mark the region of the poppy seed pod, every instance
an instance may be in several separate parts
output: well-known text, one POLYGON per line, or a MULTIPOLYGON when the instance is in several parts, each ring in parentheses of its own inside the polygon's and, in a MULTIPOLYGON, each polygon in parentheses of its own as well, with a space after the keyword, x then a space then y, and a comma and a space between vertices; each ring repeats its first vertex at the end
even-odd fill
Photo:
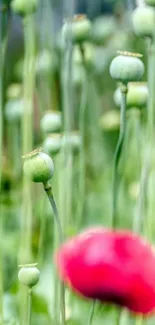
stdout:
POLYGON ((18 278, 20 283, 26 286, 31 288, 31 287, 35 286, 38 282, 40 277, 40 271, 38 270, 36 266, 23 266, 20 270, 18 274, 18 278))
POLYGON ((46 133, 51 133, 60 131, 60 130, 62 126, 62 117, 60 112, 56 112, 48 111, 48 113, 47 111, 43 117, 42 117, 40 126, 43 133, 48 134, 46 133))
POLYGON ((138 7, 133 11, 132 18, 132 22, 135 33, 140 36, 145 37, 152 37, 153 32, 154 28, 155 20, 155 12, 152 7, 146 6, 141 6, 143 7, 138 7))
POLYGON ((150 6, 155 6, 155 0, 145 0, 145 3, 150 6))
POLYGON ((60 150, 61 146, 62 138, 60 134, 49 134, 44 141, 43 145, 44 151, 48 154, 52 156, 52 155, 56 155, 60 150))
POLYGON ((140 237, 128 231, 120 231, 105 229, 101 227, 87 230, 66 242, 60 248, 56 257, 56 262, 60 278, 74 290, 87 298, 100 300, 102 302, 107 302, 123 306, 134 312, 145 314, 153 311, 155 307, 155 283, 154 279, 155 269, 155 256, 154 252, 149 245, 140 237))
POLYGON ((80 14, 73 17, 74 18, 70 21, 66 21, 63 27, 62 32, 63 36, 65 40, 71 40, 75 43, 80 43, 88 40, 90 36, 91 30, 91 23, 89 19, 84 15, 80 14))
POLYGON ((31 153, 24 156, 23 158, 25 159, 24 163, 23 168, 25 174, 28 178, 29 179, 35 182, 39 182, 46 183, 47 181, 51 179, 54 173, 54 165, 52 160, 48 155, 44 153, 39 151, 40 150, 36 150, 31 153))
POLYGON ((24 16, 32 13, 36 11, 37 6, 38 2, 38 0, 13 0, 11 3, 11 7, 14 12, 20 15, 24 16))
POLYGON ((141 55, 136 53, 124 52, 117 52, 120 54, 112 60, 110 67, 110 73, 112 78, 117 80, 126 84, 130 81, 139 81, 142 77, 144 73, 144 65, 143 63, 140 59, 141 55))
MULTIPOLYGON (((143 108, 147 106, 148 96, 148 90, 147 83, 141 82, 130 82, 132 83, 128 83, 127 103, 127 107, 130 108, 135 108, 133 107, 139 108, 143 108)), ((121 105, 121 91, 119 87, 115 92, 114 95, 114 101, 116 105, 120 107, 121 105)))

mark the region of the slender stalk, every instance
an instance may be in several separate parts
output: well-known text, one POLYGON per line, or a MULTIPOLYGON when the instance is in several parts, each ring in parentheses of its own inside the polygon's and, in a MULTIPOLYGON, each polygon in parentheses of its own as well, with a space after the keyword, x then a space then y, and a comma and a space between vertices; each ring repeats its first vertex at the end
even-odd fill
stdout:
POLYGON ((92 325, 94 315, 96 303, 96 300, 94 300, 91 305, 91 307, 89 313, 87 325, 92 325))
MULTIPOLYGON (((0 168, 0 199, 2 196, 2 190, 1 186, 2 176, 2 171, 3 151, 3 115, 4 93, 4 83, 3 85, 4 76, 5 58, 7 45, 9 20, 10 13, 9 8, 5 5, 4 5, 2 0, 2 2, 0 6, 0 163, 1 161, 0 168)), ((3 265, 3 243, 2 245, 3 237, 3 220, 2 216, 3 216, 2 206, 1 199, 0 200, 0 236, 1 240, 0 251, 0 320, 2 324, 3 322, 3 271, 2 273, 3 265)))
POLYGON ((147 153, 145 158, 144 163, 142 170, 140 182, 140 191, 136 209, 135 214, 134 222, 133 227, 133 231, 139 233, 143 230, 144 226, 144 204, 146 197, 147 188, 148 184, 148 177, 149 173, 150 161, 149 159, 150 155, 148 151, 149 150, 147 147, 147 153))
POLYGON ((31 325, 31 321, 32 307, 32 289, 28 289, 28 299, 27 306, 28 310, 27 308, 27 314, 28 320, 27 321, 27 325, 31 325))
POLYGON ((62 150, 62 159, 65 170, 64 177, 64 183, 63 181, 64 186, 61 186, 61 190, 65 199, 63 206, 63 224, 64 234, 66 234, 67 224, 71 221, 72 209, 71 205, 72 197, 72 181, 67 182, 72 179, 72 165, 69 164, 72 160, 72 154, 73 156, 70 140, 69 142, 70 133, 72 129, 73 121, 73 98, 72 75, 72 59, 73 47, 71 42, 66 42, 66 48, 64 54, 62 70, 62 83, 63 105, 64 127, 64 133, 66 141, 62 150), (67 188, 65 187, 67 183, 67 188))
POLYGON ((85 193, 85 147, 84 143, 85 137, 85 113, 87 104, 88 94, 88 87, 87 72, 87 68, 85 60, 84 48, 83 47, 81 43, 80 48, 82 59, 84 71, 84 76, 82 86, 81 100, 80 104, 79 113, 79 128, 82 141, 79 154, 79 194, 77 210, 77 216, 78 226, 80 226, 82 215, 84 203, 85 193))
POLYGON ((113 192, 112 211, 112 226, 115 230, 117 223, 117 209, 118 189, 118 185, 119 181, 118 172, 118 167, 122 151, 124 141, 125 137, 126 125, 126 100, 127 90, 128 90, 126 85, 122 85, 121 89, 122 97, 121 108, 120 127, 120 131, 116 149, 115 154, 114 161, 113 180, 113 192))
MULTIPOLYGON (((29 15, 23 17, 24 42, 25 50, 24 60, 23 81, 23 97, 24 109, 22 119, 22 153, 25 154, 32 151, 33 147, 33 103, 34 85, 34 81, 35 71, 34 73, 35 65, 35 42, 34 25, 33 16, 29 15)), ((31 182, 24 175, 23 178, 22 201, 22 211, 20 239, 19 264, 30 263, 32 258, 31 240, 32 236, 32 191, 31 182)), ((21 322, 25 325, 27 324, 27 316, 25 312, 25 305, 21 303, 21 322)), ((24 291, 25 290, 21 289, 21 296, 24 301, 24 291)))
MULTIPOLYGON (((153 167, 152 164, 152 159, 154 156, 154 150, 155 128, 155 108, 154 110, 155 104, 155 90, 154 92, 155 86, 155 27, 153 33, 153 34, 150 45, 148 55, 148 81, 149 91, 148 112, 147 128, 148 144, 148 148, 146 152, 146 155, 148 155, 148 161, 151 162, 148 178, 149 189, 150 193, 154 193, 154 183, 151 178, 152 178, 151 172, 153 167)), ((145 224, 147 231, 147 236, 149 240, 152 240, 152 233, 153 229, 152 225, 154 218, 154 205, 153 200, 149 200, 147 210, 147 219, 145 223, 145 224)))
MULTIPOLYGON (((24 109, 22 123, 22 150, 23 154, 27 153, 32 151, 33 145, 33 103, 34 85, 35 79, 34 81, 35 73, 35 46, 34 29, 34 25, 33 16, 29 15, 23 18, 24 39, 25 45, 24 69, 23 74, 23 89, 24 93, 23 97, 24 105, 24 109)), ((25 177, 23 177, 23 195, 22 218, 21 239, 21 243, 20 264, 30 262, 31 256, 31 247, 32 225, 32 195, 31 182, 25 177)))
MULTIPOLYGON (((47 184, 44 184, 44 189, 46 193, 53 211, 55 219, 56 225, 57 223, 57 228, 59 239, 59 245, 62 244, 63 240, 63 232, 61 222, 57 208, 55 200, 52 192, 52 188, 50 184, 49 183, 45 183, 47 184)), ((63 282, 60 282, 60 303, 61 315, 61 319, 62 325, 65 325, 66 321, 64 320, 66 319, 65 314, 65 288, 63 282)))

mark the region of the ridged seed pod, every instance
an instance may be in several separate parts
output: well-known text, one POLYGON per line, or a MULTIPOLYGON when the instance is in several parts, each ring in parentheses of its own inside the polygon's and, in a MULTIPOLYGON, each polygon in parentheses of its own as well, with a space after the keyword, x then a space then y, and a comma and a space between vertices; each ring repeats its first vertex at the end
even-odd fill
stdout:
POLYGON ((39 151, 40 150, 36 150, 22 157, 25 159, 23 167, 24 172, 25 176, 27 176, 28 179, 33 181, 34 182, 40 182, 45 183, 52 178, 52 177, 54 173, 54 165, 52 160, 48 155, 44 153, 39 151))
POLYGON ((110 67, 110 73, 112 78, 125 84, 126 84, 131 81, 139 81, 142 77, 144 73, 144 65, 142 61, 140 59, 141 55, 136 53, 124 52, 117 52, 120 54, 112 60, 110 67))

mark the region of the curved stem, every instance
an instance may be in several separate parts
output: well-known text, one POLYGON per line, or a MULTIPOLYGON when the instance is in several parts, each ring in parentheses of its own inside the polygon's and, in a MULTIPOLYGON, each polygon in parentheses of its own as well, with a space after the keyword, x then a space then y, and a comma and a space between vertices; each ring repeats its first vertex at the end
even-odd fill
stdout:
MULTIPOLYGON (((53 211, 55 219, 55 221, 57 225, 58 234, 59 238, 59 244, 62 244, 63 240, 63 232, 61 222, 58 211, 55 200, 53 194, 51 185, 49 183, 45 183, 47 184, 44 184, 44 189, 46 193, 53 211)), ((65 325, 65 289, 63 282, 60 282, 60 301, 61 307, 60 305, 61 311, 61 317, 62 325, 65 325)))
POLYGON ((119 180, 118 175, 118 167, 122 151, 124 141, 125 137, 126 125, 126 100, 127 90, 127 86, 123 85, 122 85, 121 89, 122 97, 121 108, 120 127, 120 131, 116 149, 115 153, 114 162, 113 181, 113 192, 112 211, 112 226, 115 230, 117 223, 117 209, 118 189, 118 184, 119 180))

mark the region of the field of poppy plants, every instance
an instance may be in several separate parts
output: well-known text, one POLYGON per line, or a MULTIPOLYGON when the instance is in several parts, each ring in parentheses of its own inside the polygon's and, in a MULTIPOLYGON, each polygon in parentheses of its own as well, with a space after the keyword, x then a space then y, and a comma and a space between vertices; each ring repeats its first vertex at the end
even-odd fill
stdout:
POLYGON ((105 1, 105 8, 102 12, 99 0, 92 7, 92 1, 87 1, 86 14, 75 8, 80 8, 80 1, 70 0, 61 1, 49 0, 0 0, 0 324, 5 325, 134 325, 153 325, 155 321, 155 222, 154 218, 155 204, 155 12, 155 0, 105 1))

